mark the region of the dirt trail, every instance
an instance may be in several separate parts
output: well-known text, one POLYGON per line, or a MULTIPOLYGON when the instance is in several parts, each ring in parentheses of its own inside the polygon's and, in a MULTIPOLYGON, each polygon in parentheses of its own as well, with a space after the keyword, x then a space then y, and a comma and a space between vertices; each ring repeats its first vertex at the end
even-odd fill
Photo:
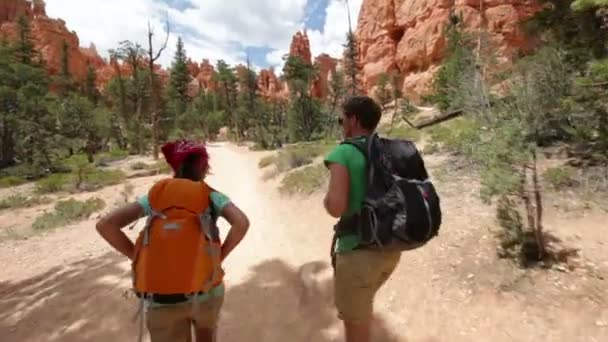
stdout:
MULTIPOLYGON (((493 242, 487 228, 493 222, 489 211, 482 212, 470 180, 460 179, 463 188, 449 183, 441 189, 446 220, 442 235, 426 248, 404 254, 397 272, 378 296, 375 341, 385 342, 410 341, 604 341, 608 335, 608 314, 605 282, 591 273, 565 274, 554 272, 544 275, 519 273, 505 262, 497 264, 492 250, 493 242)), ((340 325, 332 305, 331 269, 327 264, 332 222, 323 211, 320 194, 309 197, 289 200, 280 197, 271 185, 262 181, 257 165, 259 154, 229 145, 218 144, 210 147, 212 172, 208 182, 225 193, 250 216, 252 226, 244 242, 225 263, 227 290, 220 326, 220 341, 319 342, 341 340, 340 325), (302 281, 302 273, 316 273, 312 282, 302 281)), ((128 264, 105 245, 94 230, 94 219, 26 240, 0 242, 0 340, 13 342, 40 341, 134 341, 137 333, 137 326, 132 320, 137 301, 125 294, 129 287, 128 264)), ((157 177, 133 180, 136 195, 142 195, 157 177)), ((120 187, 112 187, 97 194, 111 203, 119 197, 120 187)), ((429 168, 436 166, 431 159, 429 168)))
MULTIPOLYGON (((131 320, 136 304, 133 298, 124 295, 129 286, 128 264, 105 244, 94 230, 94 219, 25 240, 11 240, 0 243, 0 258, 2 265, 0 276, 0 334, 2 341, 125 341, 134 339, 137 332, 136 326, 131 320)), ((282 206, 275 192, 262 182, 256 156, 242 149, 220 144, 210 147, 213 171, 208 181, 226 194, 250 216, 252 226, 244 242, 224 264, 227 274, 226 281, 228 286, 221 330, 222 341, 248 341, 252 336, 261 341, 324 341, 325 330, 335 321, 328 304, 325 315, 315 308, 315 313, 309 312, 309 317, 302 317, 302 309, 316 300, 307 299, 303 306, 298 267, 305 263, 326 258, 327 239, 320 248, 307 250, 306 232, 296 230, 314 227, 297 221, 300 217, 289 204, 282 206)), ((117 200, 120 187, 113 187, 86 196, 100 196, 110 204, 117 200)), ((133 181, 136 195, 142 195, 158 176, 133 181)), ((320 216, 319 208, 315 208, 312 218, 320 216)), ((222 221, 221 227, 226 229, 226 223, 222 221)), ((3 213, 5 219, 9 218, 8 213, 3 213)), ((136 229, 130 235, 135 236, 136 229)))

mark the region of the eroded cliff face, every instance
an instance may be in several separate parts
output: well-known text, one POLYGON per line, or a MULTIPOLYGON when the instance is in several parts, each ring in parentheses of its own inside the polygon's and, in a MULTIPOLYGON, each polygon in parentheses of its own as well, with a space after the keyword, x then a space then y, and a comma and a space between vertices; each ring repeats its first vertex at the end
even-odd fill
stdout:
POLYGON ((99 70, 105 68, 107 63, 99 56, 95 47, 81 48, 79 39, 76 33, 67 29, 66 24, 62 19, 55 19, 47 17, 43 0, 28 1, 24 0, 12 0, 10 1, 0 1, 0 36, 4 35, 10 40, 15 40, 18 32, 18 18, 23 14, 30 22, 32 36, 36 50, 40 52, 44 61, 49 74, 53 75, 59 72, 61 65, 63 41, 68 44, 68 51, 69 71, 77 81, 83 81, 86 77, 89 63, 99 70))
POLYGON ((414 101, 429 92, 432 79, 438 69, 445 54, 446 42, 443 34, 451 10, 463 16, 465 26, 468 31, 477 32, 481 27, 489 34, 490 42, 495 49, 500 67, 509 64, 517 54, 529 52, 534 46, 536 40, 526 36, 519 24, 541 9, 539 1, 531 0, 364 0, 361 8, 357 30, 361 63, 363 67, 364 86, 369 92, 373 89, 380 74, 392 71, 398 71, 402 79, 402 91, 414 101))
POLYGON ((324 98, 328 96, 329 92, 329 83, 331 76, 335 73, 338 64, 338 60, 326 54, 322 54, 315 58, 315 64, 317 67, 318 72, 317 76, 314 81, 312 87, 312 96, 318 98, 324 98))

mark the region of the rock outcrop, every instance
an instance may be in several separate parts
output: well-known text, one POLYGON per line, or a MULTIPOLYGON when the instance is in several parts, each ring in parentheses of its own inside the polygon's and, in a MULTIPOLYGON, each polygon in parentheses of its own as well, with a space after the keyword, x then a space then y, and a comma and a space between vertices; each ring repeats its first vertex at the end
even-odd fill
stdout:
POLYGON ((199 66, 199 74, 195 77, 200 87, 206 91, 214 91, 216 88, 216 83, 214 78, 215 72, 214 66, 210 64, 209 59, 204 59, 202 63, 199 66))
POLYGON ((338 60, 326 54, 322 54, 315 58, 315 64, 317 67, 318 72, 317 76, 314 81, 312 87, 312 96, 318 98, 324 98, 328 96, 329 90, 329 84, 330 76, 334 74, 336 70, 338 64, 338 60))
POLYGON ((269 69, 262 69, 258 76, 258 91, 261 96, 267 100, 274 101, 287 98, 287 90, 284 83, 277 77, 273 68, 269 69))
MULTIPOLYGON (((315 58, 314 65, 316 66, 318 73, 311 85, 311 95, 316 98, 325 98, 328 94, 328 81, 330 78, 330 74, 335 73, 338 60, 326 54, 322 54, 315 58)), ((306 32, 302 32, 298 31, 293 37, 291 42, 289 56, 294 57, 299 57, 301 61, 312 66, 312 57, 309 39, 306 32)), ((284 97, 288 96, 288 91, 286 83, 280 91, 282 96, 284 97)))
POLYGON ((40 52, 50 75, 57 74, 61 68, 62 52, 64 41, 68 46, 68 52, 69 70, 76 81, 83 81, 86 77, 89 63, 99 70, 105 67, 106 63, 99 55, 94 46, 87 48, 81 48, 78 36, 75 32, 68 30, 64 21, 60 19, 54 19, 46 17, 45 4, 43 0, 27 1, 23 0, 0 1, 0 36, 5 35, 10 40, 16 39, 18 32, 18 19, 22 14, 29 20, 31 27, 31 32, 36 50, 40 52))
POLYGON ((305 63, 312 64, 312 59, 309 39, 306 32, 302 32, 298 31, 294 36, 291 43, 290 48, 289 55, 293 57, 298 57, 305 63))
POLYGON ((188 92, 190 97, 194 97, 202 91, 216 91, 217 85, 214 78, 215 74, 215 69, 213 65, 211 65, 208 59, 204 59, 200 64, 196 64, 196 63, 189 59, 188 60, 188 68, 190 72, 191 79, 188 92))
POLYGON ((487 31, 498 58, 499 64, 506 65, 517 55, 527 52, 534 47, 535 40, 526 36, 519 24, 541 9, 539 1, 529 0, 485 0, 481 1, 477 0, 364 0, 361 8, 357 30, 360 56, 363 67, 364 85, 368 91, 373 88, 380 74, 392 71, 398 71, 402 78, 402 88, 405 94, 415 100, 429 91, 432 78, 441 63, 445 53, 446 43, 443 33, 451 10, 463 16, 466 29, 475 33, 481 26, 487 31))
POLYGON ((189 72, 192 77, 196 77, 200 72, 200 68, 198 64, 190 59, 189 57, 187 60, 187 65, 189 72))
POLYGON ((29 18, 33 17, 33 8, 31 3, 27 1, 23 0, 10 0, 8 1, 4 0, 0 2, 0 25, 6 22, 15 22, 20 15, 24 15, 29 18))

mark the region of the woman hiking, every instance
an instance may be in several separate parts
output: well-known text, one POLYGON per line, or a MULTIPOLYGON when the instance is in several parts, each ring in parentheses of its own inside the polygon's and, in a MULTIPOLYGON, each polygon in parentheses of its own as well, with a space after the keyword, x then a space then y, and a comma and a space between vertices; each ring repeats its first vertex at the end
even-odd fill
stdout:
POLYGON ((150 332, 151 342, 188 342, 192 340, 192 326, 195 332, 195 342, 215 341, 217 323, 224 296, 223 271, 220 264, 243 239, 249 227, 248 217, 223 194, 210 187, 204 180, 209 170, 209 157, 205 146, 191 141, 175 141, 162 146, 163 155, 174 172, 174 177, 157 182, 150 190, 147 195, 108 214, 97 223, 97 231, 116 250, 131 260, 133 273, 133 287, 142 304, 142 318, 150 332), (147 216, 147 222, 134 244, 122 230, 143 216, 147 216), (221 243, 216 221, 221 216, 232 225, 225 241, 221 243))

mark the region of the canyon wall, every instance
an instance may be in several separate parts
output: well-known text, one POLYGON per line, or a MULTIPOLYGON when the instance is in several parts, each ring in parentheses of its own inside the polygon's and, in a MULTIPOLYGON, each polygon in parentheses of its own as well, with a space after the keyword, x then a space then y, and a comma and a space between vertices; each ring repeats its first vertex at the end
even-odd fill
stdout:
POLYGON ((360 59, 363 69, 364 86, 369 92, 373 89, 380 74, 396 70, 400 74, 403 93, 415 101, 429 92, 432 79, 439 67, 445 55, 446 41, 443 34, 451 11, 462 15, 466 29, 472 32, 478 32, 481 26, 488 33, 500 67, 507 65, 517 56, 530 51, 535 46, 535 40, 526 36, 519 24, 541 9, 539 2, 530 0, 363 0, 356 32, 359 43, 360 59))
POLYGON ((44 0, 38 0, 30 1, 22 0, 0 1, 0 37, 4 36, 11 40, 15 40, 18 32, 18 18, 23 15, 29 20, 35 49, 40 52, 50 75, 55 75, 60 71, 62 55, 63 43, 66 42, 68 46, 69 71, 77 81, 83 81, 86 77, 89 64, 98 70, 106 67, 106 63, 99 55, 94 45, 87 48, 81 48, 79 39, 76 33, 67 29, 66 24, 62 19, 49 18, 46 14, 44 0))

